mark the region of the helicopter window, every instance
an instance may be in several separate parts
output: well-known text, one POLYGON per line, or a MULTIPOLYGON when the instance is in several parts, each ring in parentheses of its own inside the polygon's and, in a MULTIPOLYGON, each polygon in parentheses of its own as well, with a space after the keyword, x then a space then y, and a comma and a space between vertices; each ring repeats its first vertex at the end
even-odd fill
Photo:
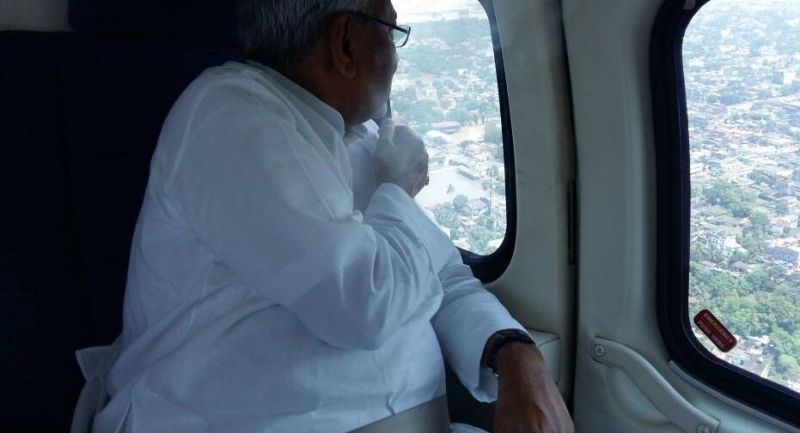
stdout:
POLYGON ((703 7, 689 24, 683 44, 683 57, 689 132, 691 189, 689 303, 691 319, 705 308, 713 313, 736 336, 736 345, 725 351, 695 325, 695 336, 712 354, 731 364, 800 392, 800 227, 797 222, 800 211, 800 49, 800 1, 753 2, 741 0, 714 0, 703 7))
POLYGON ((417 195, 418 202, 433 214, 440 225, 450 236, 456 246, 477 256, 494 254, 505 241, 509 224, 507 200, 508 159, 501 108, 501 93, 490 19, 484 6, 478 0, 445 0, 436 2, 420 1, 397 2, 398 23, 411 25, 411 33, 407 45, 398 49, 400 63, 394 79, 391 104, 393 117, 410 126, 424 137, 430 157, 430 184, 417 195))

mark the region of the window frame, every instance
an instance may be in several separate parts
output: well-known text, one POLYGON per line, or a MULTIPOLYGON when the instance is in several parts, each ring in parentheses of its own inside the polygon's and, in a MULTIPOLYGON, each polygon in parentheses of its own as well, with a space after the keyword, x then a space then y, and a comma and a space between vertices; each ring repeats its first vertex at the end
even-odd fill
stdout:
POLYGON ((482 255, 459 248, 463 261, 472 269, 474 276, 484 282, 490 282, 498 279, 507 269, 512 257, 515 246, 517 229, 516 230, 517 218, 515 166, 508 94, 503 58, 503 52, 498 30, 496 16, 494 10, 494 0, 475 0, 480 3, 486 13, 489 22, 494 54, 497 81, 503 144, 503 153, 505 176, 506 217, 506 231, 504 239, 498 248, 492 253, 488 255, 482 255))
POLYGON ((700 9, 711 0, 667 0, 662 4, 654 24, 650 45, 651 89, 652 93, 656 167, 657 203, 657 307, 660 330, 670 356, 680 367, 697 380, 748 406, 800 428, 800 395, 783 386, 719 359, 709 352, 693 335, 689 314, 689 270, 691 195, 689 166, 690 158, 688 119, 683 63, 683 38, 691 20, 700 9))

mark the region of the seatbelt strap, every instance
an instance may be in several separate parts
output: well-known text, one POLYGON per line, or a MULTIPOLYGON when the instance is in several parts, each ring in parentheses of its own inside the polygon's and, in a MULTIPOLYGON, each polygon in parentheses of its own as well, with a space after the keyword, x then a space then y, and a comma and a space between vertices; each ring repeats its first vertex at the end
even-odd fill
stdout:
POLYGON ((397 414, 380 420, 352 431, 351 433, 447 433, 450 425, 446 395, 430 401, 397 414))

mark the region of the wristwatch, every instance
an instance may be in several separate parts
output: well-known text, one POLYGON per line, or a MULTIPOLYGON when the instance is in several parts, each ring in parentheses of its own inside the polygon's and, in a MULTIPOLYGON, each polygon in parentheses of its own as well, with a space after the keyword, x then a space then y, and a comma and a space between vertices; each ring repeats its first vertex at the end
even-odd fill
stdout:
POLYGON ((494 334, 497 336, 487 355, 486 365, 493 374, 497 377, 499 377, 496 367, 496 357, 502 347, 507 344, 513 342, 523 343, 535 347, 536 345, 532 338, 526 333, 517 329, 508 329, 498 331, 494 334))

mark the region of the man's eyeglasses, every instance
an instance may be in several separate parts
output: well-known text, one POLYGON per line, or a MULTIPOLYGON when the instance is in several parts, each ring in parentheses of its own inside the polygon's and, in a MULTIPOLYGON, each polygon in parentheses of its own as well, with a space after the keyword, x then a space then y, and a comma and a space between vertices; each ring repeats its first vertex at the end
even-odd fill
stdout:
POLYGON ((411 27, 407 25, 396 25, 374 17, 360 12, 351 12, 357 16, 386 26, 391 29, 391 37, 397 48, 405 46, 410 35, 411 27))

